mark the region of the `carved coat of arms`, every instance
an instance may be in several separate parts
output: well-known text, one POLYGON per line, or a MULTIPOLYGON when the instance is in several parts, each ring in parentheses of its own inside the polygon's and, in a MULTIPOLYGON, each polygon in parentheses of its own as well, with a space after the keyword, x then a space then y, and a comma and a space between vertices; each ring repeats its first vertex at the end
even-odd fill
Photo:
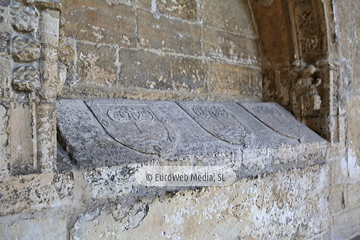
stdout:
POLYGON ((147 154, 163 155, 173 150, 175 146, 177 137, 176 136, 175 131, 154 107, 150 107, 148 104, 129 104, 109 102, 86 101, 86 103, 93 113, 99 122, 110 136, 118 142, 134 150, 147 154))
POLYGON ((289 116, 282 110, 278 107, 272 103, 253 103, 249 104, 240 104, 260 121, 273 130, 278 133, 286 137, 294 139, 300 141, 303 137, 302 131, 300 130, 299 126, 294 119, 289 116))
POLYGON ((245 147, 251 143, 252 137, 251 132, 229 113, 222 104, 213 103, 209 104, 209 103, 180 102, 179 102, 179 104, 200 126, 208 132, 214 136, 222 140, 230 143, 236 145, 241 145, 245 147))

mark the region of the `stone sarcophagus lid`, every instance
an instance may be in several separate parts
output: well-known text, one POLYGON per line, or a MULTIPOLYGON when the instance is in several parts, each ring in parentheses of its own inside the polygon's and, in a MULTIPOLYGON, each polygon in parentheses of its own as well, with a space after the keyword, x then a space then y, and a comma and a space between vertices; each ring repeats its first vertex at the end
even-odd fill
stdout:
POLYGON ((233 168, 239 177, 254 176, 265 173, 294 168, 301 168, 325 162, 326 156, 327 142, 297 120, 286 110, 276 103, 252 103, 189 101, 103 100, 64 100, 57 101, 59 142, 73 164, 80 168, 89 168, 108 167, 136 163, 156 163, 161 165, 214 166, 225 166, 233 168))

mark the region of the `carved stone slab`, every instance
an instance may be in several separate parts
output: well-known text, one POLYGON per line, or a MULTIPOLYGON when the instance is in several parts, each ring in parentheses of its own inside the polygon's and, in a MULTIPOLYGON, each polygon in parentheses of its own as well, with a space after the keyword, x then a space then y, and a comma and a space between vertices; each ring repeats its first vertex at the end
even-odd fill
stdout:
POLYGON ((120 143, 134 150, 148 154, 155 154, 162 155, 172 151, 176 143, 176 133, 172 126, 168 124, 163 116, 155 107, 145 103, 141 104, 124 104, 122 101, 86 101, 86 103, 102 126, 110 136, 120 143))
POLYGON ((243 107, 256 118, 271 129, 279 134, 284 136, 288 138, 294 139, 300 142, 316 140, 319 141, 321 138, 311 131, 305 126, 298 122, 293 115, 292 115, 279 105, 275 103, 241 103, 242 108, 243 107))
POLYGON ((231 112, 230 112, 222 105, 217 103, 209 102, 206 103, 202 102, 198 103, 194 102, 179 102, 179 104, 199 125, 211 134, 216 137, 222 140, 236 145, 247 146, 251 143, 252 136, 250 131, 243 124, 233 117, 231 112))
MULTIPOLYGON (((81 168, 112 166, 133 163, 142 163, 146 162, 151 164, 193 166, 226 166, 231 167, 237 172, 238 176, 253 176, 267 172, 290 169, 294 167, 303 167, 309 164, 313 165, 323 161, 327 144, 317 135, 297 121, 288 113, 276 105, 270 105, 282 114, 280 120, 286 116, 285 125, 289 125, 289 133, 283 134, 284 128, 280 129, 280 125, 263 124, 263 121, 270 121, 265 118, 260 120, 247 110, 235 102, 167 101, 115 100, 106 100, 57 100, 58 116, 59 144, 72 162, 81 168), (292 136, 290 130, 299 127, 300 136, 304 136, 301 143, 292 136)), ((262 106, 263 103, 255 103, 251 106, 262 106)))

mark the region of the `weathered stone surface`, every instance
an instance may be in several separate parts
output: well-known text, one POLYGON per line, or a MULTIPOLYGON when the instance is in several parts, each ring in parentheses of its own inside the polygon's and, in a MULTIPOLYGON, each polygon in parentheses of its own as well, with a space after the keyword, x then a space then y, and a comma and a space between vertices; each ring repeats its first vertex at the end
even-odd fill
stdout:
POLYGON ((349 184, 347 185, 346 194, 346 203, 345 203, 347 208, 349 208, 353 207, 357 205, 360 205, 360 182, 356 182, 358 183, 349 184))
POLYGON ((151 89, 169 90, 188 91, 197 93, 206 91, 207 65, 204 61, 186 58, 169 56, 160 56, 156 54, 144 51, 120 49, 119 58, 120 58, 121 70, 119 78, 121 86, 125 88, 135 88, 137 87, 151 89))
POLYGON ((26 0, 24 1, 28 4, 32 4, 41 9, 46 9, 61 10, 62 8, 62 6, 59 0, 26 0))
POLYGON ((54 208, 61 206, 67 206, 71 205, 74 185, 74 181, 72 173, 60 174, 49 173, 49 174, 36 175, 16 176, 9 177, 5 179, 1 179, 0 190, 1 197, 0 210, 0 215, 6 215, 22 212, 32 212, 43 209, 54 208))
POLYGON ((12 81, 11 76, 11 64, 10 60, 0 58, 0 69, 1 67, 2 71, 0 71, 0 92, 1 96, 8 96, 10 91, 12 81))
POLYGON ((62 15, 66 21, 65 25, 63 29, 66 37, 74 37, 79 40, 92 41, 90 42, 101 43, 116 44, 122 47, 134 47, 136 43, 135 30, 135 13, 133 8, 122 4, 114 5, 110 5, 104 1, 87 0, 73 1, 67 0, 62 2, 64 10, 62 15))
MULTIPOLYGON (((293 167, 303 167, 324 162, 327 144, 316 135, 312 135, 309 129, 303 127, 300 131, 305 131, 303 142, 312 144, 305 145, 287 136, 282 136, 272 130, 256 119, 238 104, 229 102, 219 103, 190 101, 177 103, 162 101, 106 100, 89 100, 84 102, 80 100, 62 100, 57 103, 58 111, 58 124, 61 138, 73 160, 82 168, 90 167, 117 166, 122 164, 155 161, 173 161, 179 164, 188 159, 192 159, 193 164, 200 165, 224 165, 234 168, 239 177, 252 176, 267 172, 289 169, 293 167), (246 156, 238 152, 246 148, 246 156), (247 166, 241 165, 242 161, 248 161, 247 166), (267 164, 262 161, 265 155, 267 164), (259 160, 254 162, 254 156, 259 160)), ((280 117, 286 120, 286 113, 280 117)), ((289 124, 285 120, 284 124, 289 124)))
POLYGON ((63 212, 58 210, 59 211, 44 211, 36 213, 31 216, 29 216, 18 218, 4 217, 0 217, 0 233, 3 239, 21 239, 25 240, 36 239, 67 239, 67 224, 68 220, 64 217, 67 215, 63 212))
POLYGON ((149 10, 152 10, 152 0, 131 0, 132 4, 136 6, 137 7, 149 10))
POLYGON ((0 57, 5 57, 5 58, 9 55, 10 51, 10 34, 6 32, 2 32, 1 34, 0 32, 0 57))
POLYGON ((295 118, 295 117, 275 103, 241 103, 241 105, 251 113, 255 117, 267 126, 273 130, 281 135, 294 139, 300 142, 315 141, 324 141, 317 134, 311 131, 306 131, 307 127, 299 123, 295 118), (306 137, 305 134, 310 134, 306 137))
POLYGON ((10 2, 10 0, 0 0, 0 6, 6 7, 9 6, 10 2))
POLYGON ((68 67, 72 67, 74 65, 75 57, 75 51, 72 45, 68 44, 65 43, 67 42, 61 41, 60 40, 58 50, 59 60, 68 67))
POLYGON ((39 18, 39 14, 38 10, 34 7, 27 7, 23 6, 19 3, 15 2, 11 7, 11 23, 15 30, 19 31, 20 32, 31 32, 37 30, 38 26, 39 18))
POLYGON ((200 0, 200 9, 199 11, 201 20, 203 21, 205 25, 211 26, 220 29, 226 30, 230 32, 236 33, 247 36, 254 36, 255 34, 254 25, 252 21, 251 13, 250 8, 247 1, 241 0, 218 1, 216 0, 200 0))
POLYGON ((9 122, 8 110, 4 105, 0 105, 0 177, 4 176, 9 172, 8 169, 8 165, 10 162, 10 156, 9 147, 7 144, 8 140, 9 142, 9 137, 7 129, 9 122))
POLYGON ((348 164, 349 176, 352 181, 356 181, 360 180, 360 138, 359 140, 360 132, 360 128, 357 126, 360 126, 360 110, 358 107, 360 103, 360 97, 355 97, 350 101, 348 102, 347 106, 348 132, 348 136, 347 140, 349 144, 348 154, 347 158, 348 164))
POLYGON ((18 36, 14 38, 13 37, 12 43, 13 49, 12 47, 13 53, 13 55, 14 59, 18 62, 29 62, 34 61, 40 58, 40 43, 38 40, 31 38, 25 38, 18 36))
MULTIPOLYGON (((355 94, 360 94, 360 69, 356 66, 359 66, 360 62, 360 43, 357 43, 354 50, 354 61, 352 70, 353 72, 353 77, 352 81, 353 81, 350 86, 352 90, 355 94)), ((360 38, 360 32, 359 33, 359 40, 360 38)), ((359 31, 360 31, 360 27, 359 26, 359 31)))
POLYGON ((337 158, 329 160, 328 165, 329 163, 330 171, 330 178, 331 182, 329 182, 333 185, 344 183, 345 183, 348 176, 348 166, 347 161, 345 157, 337 157, 337 158))
POLYGON ((340 41, 340 46, 341 52, 343 57, 350 60, 352 58, 353 54, 353 42, 351 38, 353 37, 353 19, 352 14, 348 13, 351 12, 352 8, 352 1, 340 0, 336 3, 337 7, 337 12, 339 20, 339 26, 341 29, 340 33, 339 31, 340 41))
POLYGON ((30 91, 30 92, 38 90, 41 88, 40 75, 39 70, 32 66, 21 66, 13 71, 13 86, 16 90, 23 91, 30 91))
POLYGON ((268 61, 271 62, 281 63, 290 61, 290 50, 292 45, 289 40, 290 38, 287 29, 287 13, 283 6, 283 2, 280 0, 274 0, 270 7, 262 5, 259 1, 253 1, 252 7, 258 26, 260 39, 262 40, 265 55, 268 61))
POLYGON ((221 63, 210 63, 209 89, 209 91, 221 94, 240 94, 248 96, 260 97, 262 93, 261 74, 259 70, 255 69, 245 68, 240 66, 221 63))
POLYGON ((360 220, 359 215, 360 217, 360 206, 358 207, 352 208, 345 211, 333 217, 333 239, 345 239, 349 238, 353 236, 357 233, 359 233, 360 220))
POLYGON ((237 35, 227 32, 214 29, 215 28, 207 27, 204 30, 204 49, 205 55, 213 58, 214 59, 223 60, 236 63, 241 62, 249 64, 256 64, 259 59, 258 47, 258 43, 254 40, 249 38, 237 35))
POLYGON ((117 77, 117 70, 115 66, 116 56, 116 49, 106 46, 98 46, 80 43, 77 43, 77 57, 78 61, 77 74, 80 79, 79 84, 84 83, 87 85, 109 87, 116 85, 117 77))
POLYGON ((335 214, 341 211, 345 208, 344 189, 343 185, 341 184, 339 185, 337 185, 330 188, 330 199, 329 197, 330 211, 334 214, 335 214))
POLYGON ((106 3, 110 5, 127 4, 130 2, 127 0, 106 0, 106 3))
POLYGON ((160 13, 168 14, 169 15, 174 17, 181 18, 187 20, 196 20, 197 18, 197 4, 196 0, 178 0, 174 1, 170 0, 161 0, 157 2, 157 9, 158 7, 160 13))
POLYGON ((71 230, 71 239, 90 239, 102 236, 111 236, 121 239, 155 238, 184 239, 204 239, 225 238, 234 239, 238 237, 251 240, 255 235, 256 239, 268 238, 271 232, 271 239, 293 238, 308 239, 326 230, 329 226, 329 222, 327 198, 328 194, 327 183, 327 166, 319 166, 304 170, 295 170, 283 173, 277 173, 264 176, 252 180, 244 179, 225 188, 216 187, 199 190, 181 191, 172 195, 161 197, 149 204, 147 209, 142 202, 131 207, 124 206, 126 214, 124 218, 119 218, 122 206, 108 209, 90 211, 81 216, 71 230), (129 222, 140 226, 132 229, 129 222), (293 219, 294 215, 299 216, 293 219))
POLYGON ((36 120, 34 115, 35 113, 34 104, 18 103, 10 103, 10 139, 11 155, 10 170, 12 174, 25 174, 37 172, 35 168, 36 151, 34 148, 34 144, 36 141, 34 130, 31 126, 34 126, 36 120))
POLYGON ((150 13, 139 9, 138 14, 138 43, 143 48, 152 48, 164 51, 192 55, 201 55, 201 29, 200 25, 167 18, 163 16, 156 18, 150 13))

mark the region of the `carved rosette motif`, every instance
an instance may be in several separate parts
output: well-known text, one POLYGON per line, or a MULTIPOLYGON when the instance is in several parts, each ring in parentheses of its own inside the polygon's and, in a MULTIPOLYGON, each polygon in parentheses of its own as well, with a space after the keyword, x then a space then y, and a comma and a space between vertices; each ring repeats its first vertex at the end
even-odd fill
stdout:
POLYGON ((11 8, 11 23, 14 29, 19 32, 31 32, 37 29, 38 25, 39 18, 39 14, 38 10, 34 7, 31 7, 23 6, 19 3, 14 3, 11 8))
POLYGON ((40 42, 37 40, 33 38, 26 38, 18 36, 13 38, 13 57, 15 61, 20 62, 30 62, 35 61, 40 58, 40 42))
POLYGON ((35 67, 29 66, 23 66, 18 68, 13 71, 13 87, 17 90, 22 91, 26 91, 30 92, 39 90, 41 86, 40 76, 39 72, 35 67))

